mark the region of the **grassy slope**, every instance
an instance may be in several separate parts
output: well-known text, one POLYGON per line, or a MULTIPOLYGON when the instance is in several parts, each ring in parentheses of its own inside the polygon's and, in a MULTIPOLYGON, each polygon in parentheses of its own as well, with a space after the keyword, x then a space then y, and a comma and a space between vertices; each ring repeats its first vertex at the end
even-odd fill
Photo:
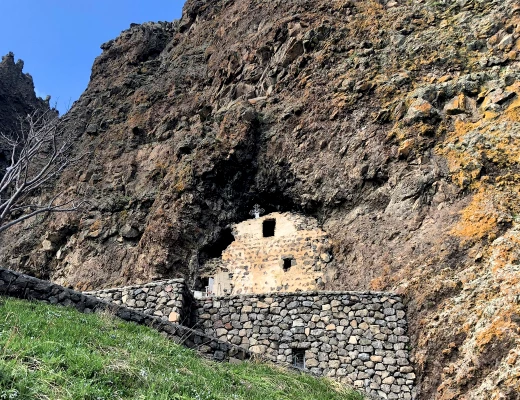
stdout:
POLYGON ((145 327, 123 322, 104 315, 84 315, 74 310, 4 298, 0 297, 0 399, 166 399, 170 400, 193 399, 230 400, 235 399, 360 400, 360 395, 347 392, 330 381, 288 371, 254 362, 249 362, 238 365, 211 362, 197 356, 195 352, 179 346, 164 338, 156 332, 145 327))

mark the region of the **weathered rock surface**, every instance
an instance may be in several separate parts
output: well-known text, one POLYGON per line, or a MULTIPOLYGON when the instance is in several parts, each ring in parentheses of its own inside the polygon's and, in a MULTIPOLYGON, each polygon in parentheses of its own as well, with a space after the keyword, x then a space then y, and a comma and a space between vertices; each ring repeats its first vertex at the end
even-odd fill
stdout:
POLYGON ((82 215, 55 215, 43 221, 30 221, 2 236, 1 258, 4 265, 81 289, 96 288, 185 276, 195 279, 199 265, 218 252, 221 234, 229 224, 244 220, 255 202, 270 211, 297 211, 315 216, 334 241, 333 256, 341 267, 331 289, 350 290, 383 289, 401 292, 408 301, 412 355, 421 399, 518 399, 520 370, 519 233, 520 72, 519 61, 520 9, 516 1, 365 1, 253 0, 208 2, 188 0, 181 22, 136 25, 102 46, 104 52, 94 63, 90 86, 68 114, 79 128, 78 151, 91 151, 89 165, 63 175, 55 190, 66 189, 91 199, 91 208, 82 215))
MULTIPOLYGON (((49 110, 49 103, 50 97, 43 99, 37 97, 35 93, 34 84, 31 75, 23 72, 24 63, 20 59, 15 62, 14 53, 9 53, 2 57, 0 64, 0 132, 9 137, 15 134, 20 134, 20 119, 37 110, 49 110)), ((0 171, 5 167, 9 155, 8 151, 9 149, 3 141, 0 141, 0 171)))

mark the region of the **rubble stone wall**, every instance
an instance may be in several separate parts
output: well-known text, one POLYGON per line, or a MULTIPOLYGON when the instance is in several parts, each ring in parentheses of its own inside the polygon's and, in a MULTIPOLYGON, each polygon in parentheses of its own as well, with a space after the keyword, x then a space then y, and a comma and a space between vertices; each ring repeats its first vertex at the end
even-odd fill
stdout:
POLYGON ((327 376, 360 389, 377 399, 415 399, 414 374, 409 358, 409 345, 405 306, 401 297, 390 293, 370 292, 309 292, 213 297, 196 301, 182 279, 156 282, 143 285, 89 292, 97 297, 69 289, 16 272, 0 269, 0 295, 30 299, 77 308, 80 312, 93 312, 100 309, 109 309, 120 318, 153 327, 179 342, 217 360, 247 359, 252 354, 258 354, 274 362, 303 368, 317 375, 327 376), (172 313, 178 313, 180 323, 193 325, 194 329, 168 321, 172 313))
POLYGON ((142 285, 138 285, 87 292, 85 294, 91 295, 107 301, 133 309, 147 314, 156 316, 164 320, 181 324, 189 327, 193 326, 194 322, 192 314, 194 297, 183 279, 168 280, 155 282, 142 285))
POLYGON ((63 287, 59 285, 16 272, 0 268, 0 296, 5 296, 31 300, 36 300, 52 304, 76 308, 79 312, 88 313, 105 310, 109 310, 113 315, 126 321, 148 326, 160 332, 172 340, 189 348, 195 349, 203 356, 220 361, 233 361, 247 359, 251 356, 250 352, 242 348, 206 335, 202 332, 164 320, 160 317, 143 313, 139 311, 105 301, 95 297, 63 287))
POLYGON ((297 353, 305 357, 305 368, 318 375, 324 375, 354 386, 378 398, 391 399, 413 399, 415 374, 410 364, 405 307, 400 297, 392 294, 369 292, 313 292, 305 293, 254 295, 210 298, 201 301, 198 311, 198 323, 206 334, 242 347, 254 353, 261 354, 276 362, 292 364, 297 353))

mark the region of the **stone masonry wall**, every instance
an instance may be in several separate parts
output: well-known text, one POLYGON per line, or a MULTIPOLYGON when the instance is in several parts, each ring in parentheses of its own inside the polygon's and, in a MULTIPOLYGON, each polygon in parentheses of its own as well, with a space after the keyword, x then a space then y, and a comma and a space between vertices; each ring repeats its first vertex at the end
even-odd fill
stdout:
POLYGON ((102 299, 153 315, 163 320, 176 313, 183 322, 202 330, 204 335, 268 358, 274 362, 291 365, 296 351, 305 356, 305 369, 317 375, 327 376, 365 391, 373 397, 384 399, 414 399, 414 373, 409 361, 407 327, 405 308, 401 298, 393 294, 369 292, 310 292, 214 297, 195 301, 182 279, 151 283, 144 285, 90 292, 102 299))
POLYGON ((115 304, 124 306, 147 314, 156 316, 168 321, 182 324, 190 327, 194 324, 192 312, 193 296, 183 279, 172 279, 174 280, 158 281, 142 285, 138 285, 87 292, 85 294, 91 295, 115 304))
POLYGON ((236 240, 223 252, 215 277, 213 292, 218 296, 225 295, 279 292, 311 291, 323 288, 324 284, 333 274, 327 272, 333 269, 329 239, 326 233, 318 227, 316 220, 296 214, 286 213, 273 213, 263 217, 242 222, 233 226, 233 234, 236 240), (268 219, 276 222, 274 236, 268 237, 263 237, 263 223, 268 219), (284 259, 290 259, 289 268, 284 268, 284 259))
POLYGON ((45 281, 16 272, 0 268, 0 296, 6 296, 30 300, 36 300, 52 304, 76 308, 79 312, 90 313, 102 310, 108 310, 115 316, 127 321, 148 326, 160 332, 172 340, 189 348, 195 349, 203 356, 220 361, 232 361, 249 359, 251 355, 247 350, 219 340, 214 337, 210 337, 199 331, 194 330, 184 326, 166 321, 160 317, 151 315, 119 305, 107 302, 98 298, 45 281))
POLYGON ((198 321, 206 334, 242 347, 254 353, 261 354, 276 362, 291 364, 295 353, 304 352, 306 368, 318 375, 325 375, 363 390, 375 397, 385 399, 414 399, 414 373, 409 361, 407 326, 405 307, 400 297, 392 294, 368 292, 359 293, 327 292, 257 295, 208 298, 199 302, 198 321))
POLYGON ((95 297, 12 271, 0 269, 0 295, 43 301, 48 303, 74 307, 83 312, 92 312, 102 309, 108 309, 122 319, 150 326, 176 341, 218 360, 246 359, 255 353, 274 362, 289 365, 294 364, 294 356, 304 356, 300 366, 317 375, 327 376, 360 389, 377 399, 415 399, 413 369, 410 365, 405 307, 400 297, 394 294, 370 292, 311 292, 215 297, 195 301, 182 280, 156 282, 144 285, 98 291, 95 297), (178 313, 180 321, 197 327, 200 331, 169 322, 167 314, 178 313), (144 308, 138 301, 147 303, 144 312, 134 307, 144 308))

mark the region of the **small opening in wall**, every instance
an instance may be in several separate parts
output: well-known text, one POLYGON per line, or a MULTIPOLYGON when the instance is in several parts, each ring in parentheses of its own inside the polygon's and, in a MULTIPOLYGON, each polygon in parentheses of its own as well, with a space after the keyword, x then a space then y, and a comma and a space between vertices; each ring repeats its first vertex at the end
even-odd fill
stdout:
POLYGON ((293 352, 292 359, 292 365, 296 368, 301 369, 305 369, 305 349, 292 349, 292 354, 293 352))
POLYGON ((263 237, 272 237, 275 235, 276 221, 275 219, 268 219, 263 221, 263 237))
POLYGON ((203 287, 207 287, 209 284, 209 279, 211 278, 207 277, 201 277, 199 278, 200 280, 200 285, 203 287))
POLYGON ((289 270, 292 266, 293 259, 291 258, 284 258, 283 261, 283 269, 285 272, 289 270))

